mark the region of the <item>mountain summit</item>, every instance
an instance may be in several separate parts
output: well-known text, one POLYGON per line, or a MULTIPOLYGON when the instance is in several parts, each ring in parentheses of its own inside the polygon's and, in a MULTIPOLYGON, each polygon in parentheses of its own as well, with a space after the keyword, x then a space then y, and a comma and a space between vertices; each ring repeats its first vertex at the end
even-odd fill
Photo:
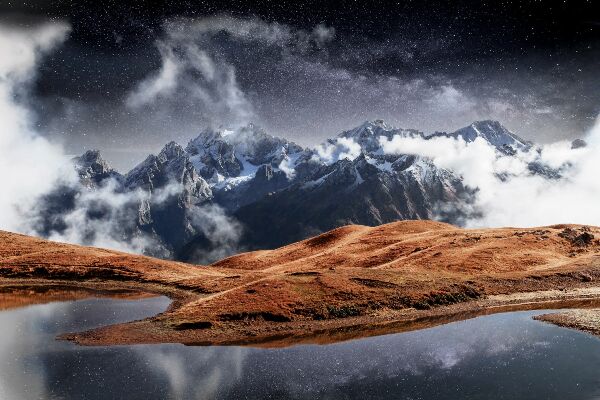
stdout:
POLYGON ((497 121, 487 120, 483 121, 477 121, 466 127, 460 129, 452 133, 437 133, 428 137, 442 136, 462 139, 468 143, 472 142, 479 138, 483 139, 493 146, 499 149, 506 149, 509 147, 515 150, 525 150, 531 147, 532 143, 526 141, 510 131, 497 121))

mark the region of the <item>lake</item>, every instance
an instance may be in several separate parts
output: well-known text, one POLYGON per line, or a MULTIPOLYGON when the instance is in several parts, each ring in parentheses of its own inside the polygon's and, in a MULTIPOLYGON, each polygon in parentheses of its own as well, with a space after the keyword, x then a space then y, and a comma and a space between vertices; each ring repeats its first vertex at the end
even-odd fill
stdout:
POLYGON ((241 347, 189 347, 175 344, 96 347, 84 347, 54 339, 58 334, 84 330, 103 325, 148 317, 164 310, 170 302, 165 296, 133 300, 98 298, 40 304, 0 312, 0 399, 7 399, 270 399, 372 399, 589 399, 600 398, 600 340, 590 335, 532 320, 531 316, 545 311, 513 312, 480 317, 423 330, 368 338, 328 345, 304 345, 280 349, 265 349, 241 347))

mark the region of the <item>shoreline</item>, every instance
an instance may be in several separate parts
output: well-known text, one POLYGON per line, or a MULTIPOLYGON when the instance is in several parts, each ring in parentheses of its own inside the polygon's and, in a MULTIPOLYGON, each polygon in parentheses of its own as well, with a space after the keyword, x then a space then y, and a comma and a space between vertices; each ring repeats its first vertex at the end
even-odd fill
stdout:
POLYGON ((253 323, 241 329, 230 327, 217 331, 209 329, 186 329, 173 331, 155 318, 98 328, 91 331, 61 335, 60 339, 72 341, 80 345, 91 346, 173 343, 202 346, 244 346, 274 348, 286 347, 296 345, 324 345, 376 336, 426 329, 440 325, 497 313, 532 310, 586 308, 600 307, 600 288, 595 288, 590 292, 579 290, 563 292, 554 298, 555 292, 523 293, 521 298, 518 293, 510 299, 500 299, 495 296, 486 300, 466 302, 448 306, 443 306, 428 310, 406 310, 379 317, 365 316, 307 323, 304 321, 278 324, 269 322, 259 324, 253 323))
MULTIPOLYGON (((600 228, 574 225, 559 225, 537 228, 463 229, 433 221, 403 221, 375 227, 350 225, 277 249, 239 254, 205 267, 108 250, 67 244, 0 231, 0 287, 75 287, 81 290, 134 291, 167 296, 173 301, 164 312, 149 318, 78 333, 65 334, 60 338, 86 345, 158 343, 181 343, 191 345, 248 345, 270 347, 309 343, 330 343, 362 337, 418 329, 495 312, 534 309, 600 307, 600 238, 600 228), (582 235, 589 239, 586 243, 578 239, 582 235)), ((27 302, 41 301, 33 296, 27 302)), ((19 305, 14 298, 6 301, 19 305)), ((70 293, 70 297, 86 295, 70 293)))
POLYGON ((536 320, 562 327, 580 331, 596 336, 600 336, 600 305, 591 309, 579 308, 556 313, 544 314, 534 317, 536 320))
POLYGON ((50 301, 74 300, 92 297, 107 297, 127 299, 134 299, 164 295, 173 300, 164 312, 142 320, 100 327, 87 331, 60 334, 58 339, 70 341, 85 346, 99 346, 174 343, 202 346, 245 346, 267 348, 277 348, 298 345, 323 345, 383 335, 414 331, 492 314, 519 311, 553 309, 569 309, 565 312, 545 314, 533 318, 535 319, 600 335, 600 325, 595 329, 586 329, 585 325, 577 324, 572 317, 573 313, 597 312, 600 319, 600 287, 581 288, 568 291, 555 290, 517 293, 506 295, 494 295, 482 300, 475 300, 424 310, 409 309, 380 316, 365 316, 308 323, 306 321, 281 323, 266 322, 261 324, 253 320, 251 332, 247 324, 244 330, 232 329, 216 332, 200 328, 172 330, 161 317, 173 312, 192 299, 168 289, 146 285, 112 282, 82 282, 75 286, 69 282, 34 279, 0 280, 0 293, 5 293, 7 289, 38 292, 82 292, 67 298, 50 299, 50 301))

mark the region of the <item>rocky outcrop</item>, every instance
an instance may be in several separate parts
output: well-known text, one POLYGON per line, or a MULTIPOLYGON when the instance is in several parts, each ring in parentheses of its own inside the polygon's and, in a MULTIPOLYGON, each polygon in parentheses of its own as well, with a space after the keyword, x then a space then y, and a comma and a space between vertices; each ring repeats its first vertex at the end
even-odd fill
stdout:
POLYGON ((579 138, 574 140, 573 140, 571 144, 571 149, 577 149, 587 147, 587 142, 584 140, 579 138))
POLYGON ((208 184, 200 175, 191 162, 188 154, 181 146, 174 142, 169 142, 158 155, 150 155, 125 176, 125 187, 130 191, 142 191, 147 192, 147 196, 141 200, 137 218, 140 225, 146 231, 157 235, 168 248, 174 253, 192 239, 199 231, 193 222, 193 208, 208 202, 212 199, 212 191, 208 184))
POLYGON ((119 183, 123 181, 123 176, 112 168, 106 160, 102 156, 98 150, 88 150, 82 155, 73 159, 73 163, 81 181, 86 187, 96 187, 109 180, 113 179, 119 183))

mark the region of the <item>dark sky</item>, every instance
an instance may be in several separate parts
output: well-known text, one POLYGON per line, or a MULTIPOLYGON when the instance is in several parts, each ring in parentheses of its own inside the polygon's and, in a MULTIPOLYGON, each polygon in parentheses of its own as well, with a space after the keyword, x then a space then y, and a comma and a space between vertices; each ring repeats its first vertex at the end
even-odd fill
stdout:
POLYGON ((28 25, 50 18, 68 23, 73 28, 66 42, 43 60, 29 100, 37 116, 40 130, 75 154, 89 148, 100 148, 119 169, 127 169, 171 139, 183 144, 206 126, 235 126, 252 121, 272 132, 308 146, 369 119, 382 118, 394 125, 426 131, 453 130, 479 119, 497 119, 523 137, 541 142, 583 136, 600 111, 600 15, 593 1, 427 1, 369 2, 286 1, 253 3, 236 1, 192 2, 137 2, 131 6, 122 1, 4 1, 0 3, 0 21, 28 25))

